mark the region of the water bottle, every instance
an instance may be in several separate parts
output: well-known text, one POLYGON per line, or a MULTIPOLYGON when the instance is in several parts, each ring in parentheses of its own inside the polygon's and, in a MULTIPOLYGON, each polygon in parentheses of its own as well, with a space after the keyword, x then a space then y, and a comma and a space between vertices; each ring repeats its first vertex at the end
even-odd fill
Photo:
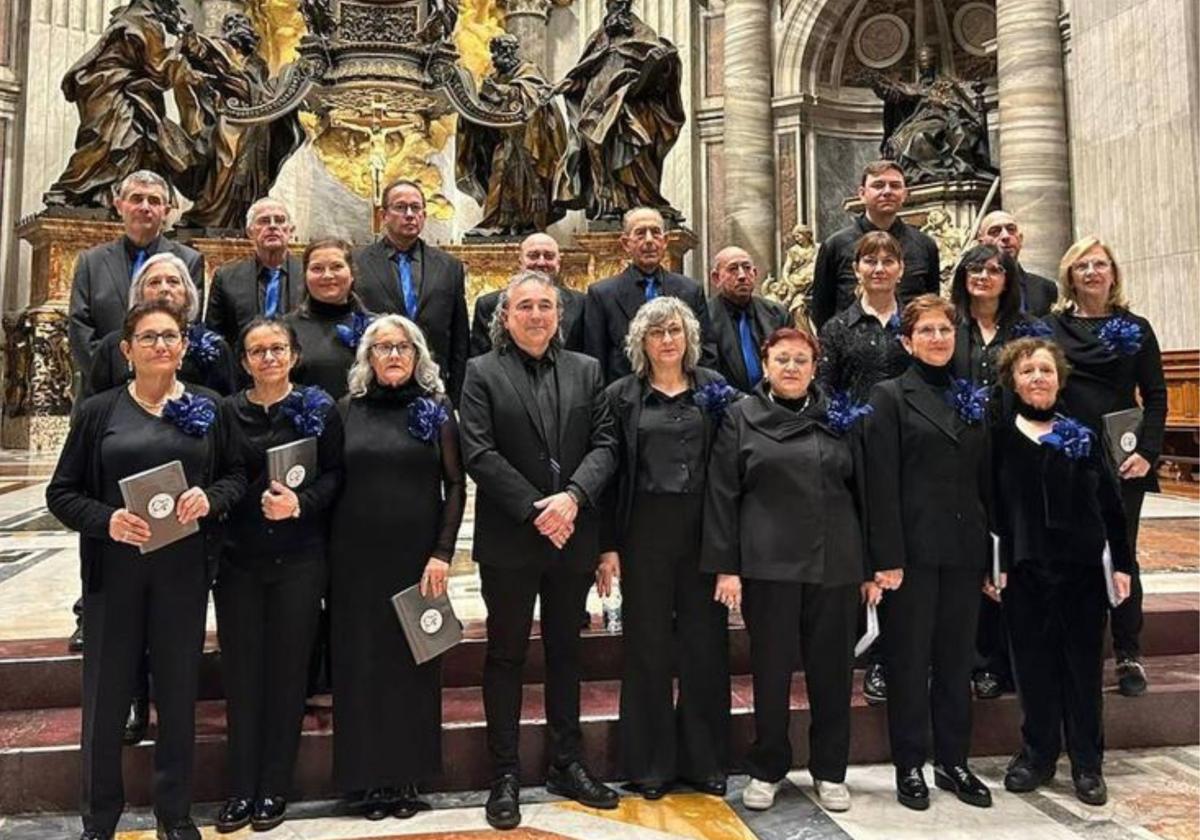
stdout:
POLYGON ((622 598, 619 585, 619 580, 615 579, 612 582, 612 588, 611 593, 601 599, 604 624, 605 630, 612 634, 622 633, 622 598))

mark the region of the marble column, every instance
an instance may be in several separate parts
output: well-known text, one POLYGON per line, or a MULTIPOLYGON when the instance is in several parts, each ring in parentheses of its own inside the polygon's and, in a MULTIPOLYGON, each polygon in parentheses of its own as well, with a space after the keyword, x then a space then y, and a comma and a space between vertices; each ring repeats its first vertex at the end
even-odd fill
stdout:
POLYGON ((772 63, 770 4, 757 0, 727 0, 725 7, 724 70, 724 117, 726 244, 738 245, 750 253, 762 276, 775 271, 776 238, 775 171, 771 107, 772 63))
POLYGON ((548 66, 547 41, 547 25, 552 0, 505 0, 505 28, 508 33, 517 37, 521 44, 520 53, 522 58, 535 64, 546 74, 548 66))
POLYGON ((997 29, 1000 169, 1003 207, 1017 218, 1026 235, 1020 261, 1029 269, 1050 277, 1056 276, 1058 263, 1071 241, 1071 191, 1062 48, 1058 19, 1060 0, 997 0, 997 29))

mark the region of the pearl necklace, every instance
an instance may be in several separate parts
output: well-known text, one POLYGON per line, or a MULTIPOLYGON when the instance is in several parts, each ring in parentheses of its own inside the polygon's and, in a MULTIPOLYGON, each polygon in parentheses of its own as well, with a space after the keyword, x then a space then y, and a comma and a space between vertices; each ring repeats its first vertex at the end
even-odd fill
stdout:
POLYGON ((177 398, 182 391, 182 385, 176 381, 173 381, 172 385, 168 388, 165 396, 160 400, 156 402, 143 399, 138 394, 136 390, 136 381, 130 381, 128 385, 128 390, 131 396, 138 405, 148 412, 157 416, 161 415, 162 410, 166 402, 172 399, 177 398))

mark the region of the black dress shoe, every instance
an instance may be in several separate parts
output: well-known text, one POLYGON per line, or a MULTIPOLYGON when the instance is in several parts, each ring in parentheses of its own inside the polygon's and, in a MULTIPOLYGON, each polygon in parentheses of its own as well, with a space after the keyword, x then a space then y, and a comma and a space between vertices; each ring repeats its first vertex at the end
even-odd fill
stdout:
POLYGON ((575 761, 563 768, 551 767, 548 773, 546 788, 552 794, 571 799, 586 806, 599 809, 615 809, 618 805, 618 796, 616 792, 596 780, 579 761, 575 761))
POLYGON ((428 811, 433 808, 429 803, 420 798, 416 785, 411 783, 399 789, 397 803, 392 812, 393 816, 400 819, 408 819, 423 811, 428 811))
POLYGON ((912 768, 896 768, 896 777, 897 799, 903 805, 914 810, 926 810, 929 806, 929 792, 923 777, 922 767, 912 768))
POLYGON ((999 698, 1003 693, 1003 689, 1000 676, 988 671, 981 671, 973 674, 972 681, 976 699, 987 700, 999 698))
POLYGON ((364 818, 371 821, 382 820, 390 814, 395 803, 395 790, 388 788, 376 788, 367 791, 361 803, 361 811, 364 818))
POLYGON ((504 774, 493 783, 485 808, 485 814, 488 824, 497 830, 508 830, 516 828, 520 823, 521 819, 519 807, 519 780, 515 774, 504 774))
POLYGON ((1077 799, 1085 804, 1096 806, 1101 806, 1107 803, 1107 789, 1105 781, 1099 771, 1084 771, 1074 775, 1074 785, 1077 799))
POLYGON ((160 823, 156 828, 156 840, 202 840, 200 832, 189 818, 167 827, 160 823))
POLYGON ((1056 771, 1055 766, 1043 767, 1038 767, 1024 753, 1019 753, 1013 758, 1008 767, 1004 779, 1005 789, 1011 792, 1022 793, 1032 792, 1053 779, 1056 771))
POLYGON ((93 829, 84 829, 80 835, 79 840, 113 840, 113 834, 105 834, 93 829))
POLYGON ((146 737, 149 720, 149 702, 147 698, 135 698, 131 703, 122 738, 123 745, 134 745, 139 743, 146 737))
POLYGON ((286 810, 287 804, 285 798, 280 796, 263 796, 256 799, 254 803, 251 824, 253 831, 259 832, 268 831, 283 823, 286 817, 286 810))
POLYGON ((972 773, 966 765, 944 766, 935 764, 934 773, 936 786, 941 789, 954 792, 959 800, 967 804, 977 807, 992 807, 992 798, 989 788, 972 773))
POLYGON ((727 791, 727 785, 725 777, 714 777, 709 779, 699 780, 684 779, 684 783, 698 792, 713 796, 724 797, 727 791))
POLYGON ((231 833, 240 829, 250 823, 255 804, 250 798, 236 797, 228 797, 221 809, 216 820, 216 829, 219 834, 231 833))
POLYGON ((83 630, 82 623, 78 623, 75 629, 69 637, 67 645, 68 651, 72 653, 80 653, 83 649, 83 630))
POLYGON ((1116 666, 1119 693, 1127 697, 1138 697, 1146 692, 1147 684, 1144 667, 1136 656, 1118 655, 1116 666))
POLYGON ((665 796, 670 788, 669 784, 661 782, 652 782, 648 783, 631 783, 625 786, 630 791, 638 794, 644 799, 650 801, 658 800, 665 796))
POLYGON ((863 682, 863 694, 869 705, 877 705, 887 702, 887 688, 884 667, 879 663, 872 663, 864 673, 863 682))

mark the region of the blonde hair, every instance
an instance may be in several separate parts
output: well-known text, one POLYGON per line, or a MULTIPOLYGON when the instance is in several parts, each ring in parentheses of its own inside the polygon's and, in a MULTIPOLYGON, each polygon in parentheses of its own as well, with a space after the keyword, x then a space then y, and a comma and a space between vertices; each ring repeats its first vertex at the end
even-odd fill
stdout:
POLYGON ((1112 266, 1113 281, 1106 304, 1114 309, 1129 310, 1129 303, 1124 291, 1119 266, 1111 247, 1097 236, 1088 234, 1071 245, 1060 261, 1058 275, 1059 298, 1052 310, 1056 312, 1063 312, 1075 309, 1078 303, 1071 276, 1071 268, 1086 252, 1099 246, 1105 253, 1112 266))
POLYGON ((406 317, 396 314, 390 314, 376 317, 366 329, 358 345, 353 363, 348 374, 348 390, 352 399, 364 396, 374 378, 374 372, 370 363, 370 350, 378 333, 388 327, 401 329, 414 346, 414 363, 412 377, 422 389, 428 393, 440 395, 446 392, 441 378, 439 366, 431 357, 425 337, 419 326, 406 317))

